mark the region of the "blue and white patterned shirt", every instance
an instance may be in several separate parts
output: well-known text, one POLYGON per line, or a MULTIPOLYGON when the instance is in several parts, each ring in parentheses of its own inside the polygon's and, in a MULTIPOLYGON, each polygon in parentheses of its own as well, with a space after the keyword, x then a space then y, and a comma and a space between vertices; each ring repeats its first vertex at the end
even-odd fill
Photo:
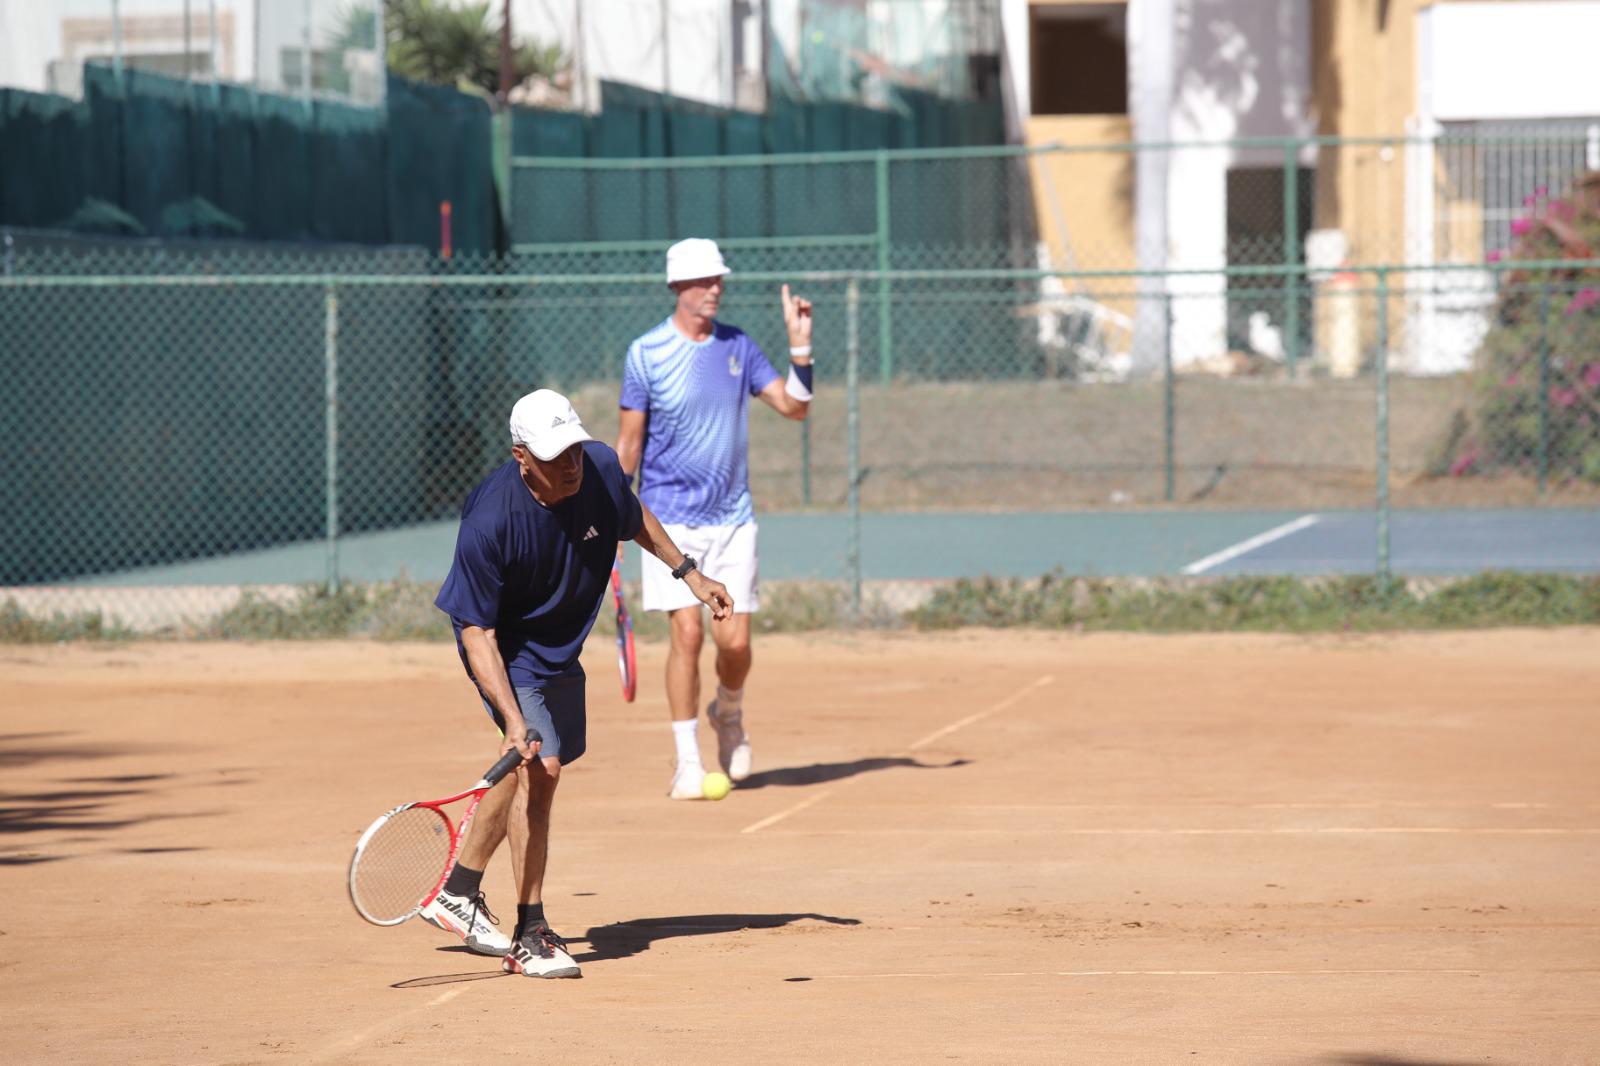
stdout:
POLYGON ((688 525, 736 525, 753 521, 754 513, 748 482, 748 402, 779 377, 758 345, 744 331, 716 321, 712 336, 703 343, 690 340, 677 330, 670 318, 631 343, 625 360, 620 407, 645 413, 647 420, 640 475, 640 498, 662 521, 688 525))

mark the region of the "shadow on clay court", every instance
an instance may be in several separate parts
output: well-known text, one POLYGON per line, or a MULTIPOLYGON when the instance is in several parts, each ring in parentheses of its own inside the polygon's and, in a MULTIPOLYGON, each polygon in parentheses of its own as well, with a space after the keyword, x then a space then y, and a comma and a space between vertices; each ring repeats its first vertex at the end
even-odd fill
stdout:
POLYGON ((897 768, 932 769, 949 769, 969 764, 970 760, 956 759, 947 763, 923 763, 913 757, 873 757, 838 763, 818 763, 807 766, 781 768, 753 773, 736 787, 741 791, 766 787, 815 785, 835 781, 865 773, 897 768))
MULTIPOLYGON (((0 791, 0 839, 25 837, 35 834, 73 834, 77 843, 84 843, 84 834, 104 834, 151 822, 196 815, 153 814, 137 817, 115 816, 114 808, 126 799, 147 795, 177 775, 166 773, 77 776, 37 791, 0 791)), ((125 754, 129 749, 125 744, 99 744, 54 740, 69 734, 57 732, 0 735, 0 769, 10 769, 53 761, 81 761, 125 754)), ((0 854, 0 867, 38 864, 60 860, 66 856, 31 850, 0 854)), ((158 854, 199 849, 187 847, 120 849, 125 854, 158 854)))
POLYGON ((648 950, 657 941, 680 937, 728 934, 751 929, 775 929, 806 920, 844 926, 860 925, 860 920, 812 913, 783 913, 779 914, 715 914, 639 919, 590 928, 583 937, 573 938, 577 942, 588 942, 591 951, 573 954, 578 962, 608 961, 627 958, 648 950))
MULTIPOLYGON (((571 951, 576 962, 587 963, 625 959, 647 951, 657 941, 679 937, 727 934, 753 929, 776 929, 804 920, 844 926, 860 925, 860 920, 813 913, 785 913, 781 914, 711 914, 639 919, 592 927, 582 936, 569 939, 569 947, 588 942, 590 951, 571 951)), ((395 989, 419 988, 497 978, 504 975, 498 970, 438 975, 410 979, 392 984, 395 989)), ((449 945, 438 950, 453 953, 466 953, 462 945, 449 945)))

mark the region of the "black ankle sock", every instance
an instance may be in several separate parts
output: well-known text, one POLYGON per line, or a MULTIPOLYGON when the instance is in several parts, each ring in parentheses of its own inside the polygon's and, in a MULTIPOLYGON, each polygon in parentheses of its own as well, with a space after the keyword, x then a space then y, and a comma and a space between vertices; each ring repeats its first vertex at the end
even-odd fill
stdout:
POLYGON ((452 870, 444 886, 444 891, 454 895, 470 898, 480 891, 484 871, 472 869, 458 863, 452 870))
POLYGON ((515 938, 520 938, 524 933, 546 923, 542 902, 531 904, 518 904, 518 914, 515 938))

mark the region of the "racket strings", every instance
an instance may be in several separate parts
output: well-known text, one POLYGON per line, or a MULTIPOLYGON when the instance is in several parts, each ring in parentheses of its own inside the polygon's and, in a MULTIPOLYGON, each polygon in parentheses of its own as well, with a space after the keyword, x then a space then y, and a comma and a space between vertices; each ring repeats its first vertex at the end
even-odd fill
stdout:
POLYGON ((354 899, 361 910, 379 921, 392 921, 410 914, 427 901, 423 898, 434 888, 448 861, 452 842, 451 825, 444 814, 432 808, 419 806, 405 809, 388 817, 368 841, 359 858, 351 882, 354 899))

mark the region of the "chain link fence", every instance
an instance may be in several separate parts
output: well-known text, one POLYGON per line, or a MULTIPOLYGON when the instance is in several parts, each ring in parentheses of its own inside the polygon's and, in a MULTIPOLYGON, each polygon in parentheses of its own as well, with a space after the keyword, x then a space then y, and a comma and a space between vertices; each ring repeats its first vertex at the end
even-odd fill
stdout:
MULTIPOLYGON (((1215 263, 1205 269, 1065 262, 1041 247, 1037 155, 853 156, 826 182, 827 161, 750 165, 762 205, 804 194, 808 235, 735 228, 724 241, 735 270, 722 311, 781 361, 784 339, 777 289, 785 281, 816 303, 817 401, 801 425, 752 409, 750 474, 763 532, 763 575, 773 613, 795 624, 904 621, 964 578, 1123 577, 1366 574, 1376 597, 1392 578, 1511 569, 1594 571, 1600 509, 1600 258, 1572 242, 1600 247, 1600 186, 1582 173, 1527 199, 1501 254, 1470 263, 1215 263), (852 202, 830 222, 816 213, 838 197, 852 202)), ((571 168, 538 167, 516 210, 566 216, 505 258, 436 258, 417 250, 288 250, 198 242, 139 245, 0 234, 0 307, 11 387, 0 394, 0 437, 11 460, 0 513, 0 599, 8 618, 95 617, 100 628, 213 633, 223 620, 354 582, 414 583, 417 619, 448 566, 461 500, 508 451, 504 418, 518 395, 543 386, 569 393, 597 439, 615 440, 621 360, 628 343, 671 312, 660 259, 669 237, 699 231, 743 196, 729 175, 703 196, 707 167, 600 168, 629 187, 539 184, 571 168), (660 194, 683 210, 670 233, 610 215, 660 194)))

